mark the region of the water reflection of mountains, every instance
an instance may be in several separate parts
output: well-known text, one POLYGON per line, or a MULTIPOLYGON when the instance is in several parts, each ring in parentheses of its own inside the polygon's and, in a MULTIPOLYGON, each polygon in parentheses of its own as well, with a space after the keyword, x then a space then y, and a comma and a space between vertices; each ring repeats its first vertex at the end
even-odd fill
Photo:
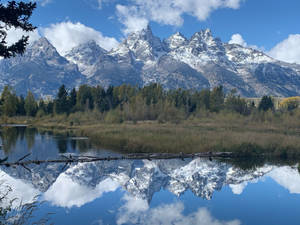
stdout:
POLYGON ((78 185, 87 187, 92 190, 100 183, 108 178, 118 183, 124 189, 137 198, 145 199, 150 202, 155 192, 165 189, 179 196, 186 191, 190 190, 197 196, 207 199, 211 199, 213 195, 214 191, 220 190, 224 185, 234 185, 258 178, 271 170, 272 166, 266 166, 259 169, 249 171, 245 171, 234 167, 229 164, 225 163, 200 159, 192 160, 164 160, 150 161, 146 160, 142 161, 129 161, 125 160, 88 163, 81 163, 63 168, 64 165, 58 164, 47 164, 30 167, 32 173, 22 168, 2 168, 3 171, 14 178, 21 179, 32 184, 35 188, 42 192, 46 192, 56 181, 58 177, 62 175, 67 177, 78 185))
MULTIPOLYGON (((11 168, 1 167, 0 170, 11 177, 23 181, 27 184, 32 185, 35 190, 43 193, 59 186, 65 186, 67 181, 78 187, 82 187, 88 190, 96 191, 100 184, 108 180, 127 191, 132 195, 140 199, 144 199, 150 202, 154 194, 162 189, 167 190, 178 196, 189 190, 197 196, 207 199, 211 199, 214 192, 219 190, 228 185, 239 192, 245 182, 254 180, 271 171, 274 166, 264 165, 263 161, 261 165, 254 168, 245 170, 235 166, 230 163, 202 159, 186 160, 156 160, 152 161, 144 160, 131 160, 109 161, 89 163, 72 164, 67 166, 63 164, 51 164, 33 165, 29 166, 31 172, 21 167, 11 168)), ((58 158, 60 153, 86 154, 86 151, 91 149, 91 143, 87 140, 80 140, 68 137, 56 136, 48 132, 41 132, 35 129, 31 129, 23 127, 16 128, 2 128, 0 134, 3 146, 3 154, 9 157, 9 161, 15 161, 29 152, 32 154, 26 159, 39 159, 58 158)), ((66 187, 66 191, 72 191, 71 189, 66 187)))

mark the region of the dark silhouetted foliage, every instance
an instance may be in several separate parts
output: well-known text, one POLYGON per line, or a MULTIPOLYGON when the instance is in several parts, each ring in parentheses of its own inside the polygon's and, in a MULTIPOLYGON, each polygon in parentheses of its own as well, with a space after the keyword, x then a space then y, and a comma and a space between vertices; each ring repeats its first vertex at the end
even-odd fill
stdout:
POLYGON ((264 111, 273 110, 274 108, 274 104, 272 98, 269 96, 263 96, 259 104, 258 110, 259 109, 260 111, 264 111))
POLYGON ((29 36, 22 36, 20 40, 9 46, 6 41, 7 33, 7 29, 14 28, 18 28, 26 32, 33 31, 36 27, 32 25, 29 21, 29 19, 33 11, 36 7, 36 3, 30 3, 32 2, 27 3, 23 2, 10 1, 6 4, 0 3, 0 23, 1 21, 0 30, 0 56, 7 58, 15 56, 17 54, 23 54, 28 43, 29 36))

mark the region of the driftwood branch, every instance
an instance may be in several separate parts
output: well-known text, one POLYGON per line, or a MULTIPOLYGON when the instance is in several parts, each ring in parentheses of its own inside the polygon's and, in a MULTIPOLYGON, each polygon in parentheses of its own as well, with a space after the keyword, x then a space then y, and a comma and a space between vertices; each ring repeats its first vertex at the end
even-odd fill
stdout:
POLYGON ((216 152, 217 153, 211 152, 201 153, 187 154, 181 153, 177 154, 167 153, 150 153, 130 154, 119 156, 95 157, 97 156, 75 156, 69 155, 71 156, 62 155, 63 159, 36 160, 21 161, 29 155, 27 155, 21 158, 15 162, 11 162, 3 161, 5 162, 0 162, 0 166, 8 166, 6 167, 15 166, 21 166, 29 170, 26 166, 32 164, 38 165, 44 163, 61 163, 65 164, 76 163, 95 162, 99 161, 122 160, 140 160, 147 159, 145 160, 172 159, 181 159, 183 160, 187 158, 197 158, 201 157, 206 158, 228 158, 233 156, 233 153, 229 152, 220 152, 222 153, 216 152))

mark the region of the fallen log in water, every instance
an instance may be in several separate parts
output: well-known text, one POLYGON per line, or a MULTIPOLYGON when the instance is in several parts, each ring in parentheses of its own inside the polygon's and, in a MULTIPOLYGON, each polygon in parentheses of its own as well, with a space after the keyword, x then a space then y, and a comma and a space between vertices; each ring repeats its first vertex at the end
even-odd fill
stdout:
POLYGON ((184 160, 186 158, 195 158, 199 157, 208 158, 225 158, 232 157, 234 153, 228 152, 208 152, 204 153, 197 153, 189 154, 181 153, 177 154, 169 153, 133 153, 125 155, 119 156, 95 157, 97 156, 77 156, 71 155, 67 156, 62 154, 63 159, 59 159, 37 160, 32 160, 22 161, 30 155, 28 154, 21 158, 17 161, 13 162, 7 162, 7 159, 0 161, 0 166, 8 166, 6 167, 15 166, 22 166, 28 169, 26 166, 32 164, 55 163, 77 163, 94 162, 99 161, 122 160, 141 160, 145 159, 147 160, 170 159, 180 159, 184 160))

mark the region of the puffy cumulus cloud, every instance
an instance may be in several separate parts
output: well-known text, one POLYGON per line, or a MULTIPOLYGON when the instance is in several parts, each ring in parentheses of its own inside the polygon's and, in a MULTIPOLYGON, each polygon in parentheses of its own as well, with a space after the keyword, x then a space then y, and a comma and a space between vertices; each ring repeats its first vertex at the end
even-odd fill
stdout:
POLYGON ((229 186, 234 194, 240 195, 247 186, 248 184, 253 183, 257 183, 257 182, 265 179, 265 177, 269 177, 272 179, 281 186, 288 190, 290 193, 295 194, 300 194, 300 175, 297 169, 289 167, 290 166, 284 166, 282 167, 277 167, 275 168, 263 177, 251 181, 247 181, 240 184, 230 184, 229 186))
POLYGON ((244 39, 241 34, 237 33, 235 35, 234 33, 228 43, 231 44, 238 44, 244 47, 249 48, 256 49, 254 50, 264 51, 264 48, 263 47, 259 47, 255 45, 249 45, 244 39))
POLYGON ((203 225, 239 225, 241 224, 239 220, 225 221, 221 221, 213 218, 209 211, 205 208, 199 208, 197 211, 187 215, 183 215, 184 209, 184 205, 179 202, 170 204, 166 204, 150 209, 146 200, 138 199, 125 195, 126 196, 122 199, 126 201, 125 205, 119 209, 117 217, 117 224, 121 225, 122 224, 168 224, 179 225, 192 224, 203 225))
POLYGON ((244 47, 248 46, 247 45, 246 41, 245 41, 241 35, 237 33, 238 34, 233 34, 230 41, 227 43, 232 44, 238 44, 244 47))
POLYGON ((127 224, 130 220, 130 223, 134 224, 138 224, 140 217, 139 219, 139 215, 146 213, 149 209, 149 207, 148 202, 144 199, 139 198, 126 194, 125 194, 122 199, 124 202, 125 200, 125 204, 120 208, 118 213, 117 224, 127 224))
POLYGON ((30 44, 40 38, 40 35, 37 29, 32 32, 26 32, 20 29, 19 29, 12 28, 7 31, 7 36, 6 40, 8 44, 9 45, 10 45, 18 41, 23 35, 25 36, 29 36, 29 44, 30 44))
POLYGON ((43 196, 45 200, 49 201, 52 204, 57 206, 70 208, 74 206, 79 207, 100 197, 107 192, 113 192, 120 186, 109 178, 101 182, 94 188, 89 187, 78 183, 74 182, 71 177, 70 177, 65 174, 61 174, 56 181, 43 196))
MULTIPOLYGON (((6 30, 7 34, 6 41, 8 45, 10 45, 16 43, 23 35, 25 36, 29 36, 28 43, 30 44, 34 42, 35 41, 40 38, 40 34, 39 34, 38 30, 34 30, 33 32, 26 32, 20 29, 12 28, 8 29, 10 30, 6 30)), ((4 57, 0 57, 0 60, 4 59, 2 58, 4 57)))
POLYGON ((101 32, 97 31, 78 22, 74 23, 68 21, 50 25, 50 27, 42 28, 42 31, 45 37, 55 46, 59 53, 63 55, 70 50, 76 46, 91 40, 93 40, 104 49, 109 50, 114 47, 117 46, 118 42, 115 38, 103 36, 101 32))
POLYGON ((268 52, 270 56, 274 57, 276 59, 287 62, 292 63, 296 63, 300 64, 300 34, 290 34, 288 38, 279 43, 273 48, 268 52))
POLYGON ((146 27, 148 23, 148 20, 144 17, 138 13, 138 10, 136 6, 129 7, 121 5, 117 5, 116 7, 118 16, 120 21, 124 24, 125 28, 123 31, 126 34, 140 30, 146 27))
POLYGON ((0 193, 8 193, 7 198, 1 201, 2 206, 6 206, 11 205, 8 203, 14 199, 16 200, 14 201, 13 202, 13 207, 18 207, 21 202, 23 204, 30 203, 41 193, 35 188, 34 188, 32 184, 27 183, 20 179, 16 179, 10 176, 4 172, 0 170, 0 175, 1 179, 0 184, 0 193), (12 189, 10 188, 13 187, 12 189))
POLYGON ((145 28, 148 22, 151 21, 166 25, 181 26, 184 22, 183 18, 183 14, 187 14, 195 17, 201 21, 206 20, 214 10, 221 8, 225 8, 238 9, 242 0, 175 0, 155 0, 151 1, 145 0, 131 0, 128 6, 118 4, 116 7, 117 13, 119 17, 119 21, 125 25, 124 33, 131 32, 141 28, 145 28), (133 21, 134 21, 139 25, 134 24, 133 21))
POLYGON ((288 166, 283 166, 285 167, 276 168, 268 175, 280 185, 288 190, 289 190, 290 193, 296 194, 300 194, 300 176, 298 171, 288 166))
POLYGON ((260 180, 261 182, 264 178, 265 177, 260 177, 262 178, 252 180, 250 181, 246 181, 242 183, 238 184, 230 184, 229 186, 231 189, 233 193, 234 194, 238 195, 242 194, 244 190, 248 185, 248 184, 253 183, 251 184, 258 183, 260 180))
POLYGON ((242 194, 242 193, 248 184, 248 182, 244 182, 240 184, 230 184, 229 186, 234 194, 238 195, 242 194))

